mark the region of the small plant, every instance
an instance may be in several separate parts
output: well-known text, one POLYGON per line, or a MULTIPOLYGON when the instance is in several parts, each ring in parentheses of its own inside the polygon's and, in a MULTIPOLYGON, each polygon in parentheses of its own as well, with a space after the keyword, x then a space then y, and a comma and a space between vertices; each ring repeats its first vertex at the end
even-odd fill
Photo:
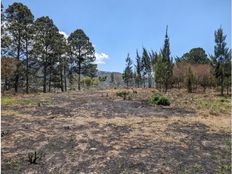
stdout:
POLYGON ((168 98, 164 96, 161 96, 157 102, 157 105, 161 105, 168 106, 170 105, 170 102, 168 98))
POLYGON ((170 105, 170 102, 168 98, 159 94, 154 94, 156 95, 151 96, 149 100, 150 103, 153 104, 161 105, 168 106, 170 105))
POLYGON ((124 91, 119 91, 121 92, 117 92, 116 95, 123 98, 123 100, 126 100, 127 98, 128 95, 129 97, 130 92, 124 91))
POLYGON ((42 154, 43 153, 39 154, 35 151, 34 153, 28 153, 28 160, 30 163, 31 164, 37 164, 37 160, 38 160, 42 158, 42 154))

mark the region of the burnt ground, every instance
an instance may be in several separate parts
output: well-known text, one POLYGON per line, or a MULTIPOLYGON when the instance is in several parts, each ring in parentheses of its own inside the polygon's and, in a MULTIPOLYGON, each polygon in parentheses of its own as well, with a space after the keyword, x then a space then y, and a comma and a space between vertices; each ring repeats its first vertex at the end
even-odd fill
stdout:
POLYGON ((2 154, 2 173, 77 173, 103 173, 108 174, 129 173, 230 173, 231 168, 230 153, 230 111, 225 112, 219 116, 213 112, 203 108, 199 109, 194 105, 189 105, 187 100, 193 97, 179 94, 175 96, 185 98, 184 105, 177 103, 180 101, 172 97, 171 106, 154 106, 145 101, 150 94, 141 90, 130 100, 123 100, 115 95, 115 91, 109 90, 104 91, 72 92, 67 93, 24 95, 15 97, 16 99, 10 104, 2 104, 1 128, 2 154), (28 154, 36 152, 38 157, 35 164, 30 164, 28 154), (25 102, 14 102, 16 101, 27 101, 25 102))

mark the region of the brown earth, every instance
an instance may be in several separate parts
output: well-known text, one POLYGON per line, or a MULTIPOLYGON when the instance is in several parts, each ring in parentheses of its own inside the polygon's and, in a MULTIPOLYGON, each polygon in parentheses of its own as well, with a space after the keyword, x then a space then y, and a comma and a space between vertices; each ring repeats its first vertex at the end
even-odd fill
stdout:
POLYGON ((212 90, 205 94, 189 94, 182 90, 172 90, 166 94, 171 100, 171 106, 155 106, 147 102, 147 98, 158 91, 153 89, 134 89, 137 93, 131 91, 131 100, 124 100, 116 96, 117 90, 91 90, 84 92, 70 92, 64 93, 20 95, 12 97, 2 97, 1 129, 2 161, 2 173, 75 173, 107 173, 111 174, 128 173, 230 173, 231 166, 230 155, 231 148, 230 137, 231 126, 230 121, 230 98, 217 96, 212 90), (35 164, 30 164, 27 155, 36 151, 39 157, 35 164))

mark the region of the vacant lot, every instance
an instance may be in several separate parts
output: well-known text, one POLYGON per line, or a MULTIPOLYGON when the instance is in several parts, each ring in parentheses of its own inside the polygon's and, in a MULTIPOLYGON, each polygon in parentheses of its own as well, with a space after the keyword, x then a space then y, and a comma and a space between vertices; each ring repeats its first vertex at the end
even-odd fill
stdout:
POLYGON ((172 90, 166 94, 171 102, 171 106, 158 106, 152 105, 147 102, 148 97, 157 92, 156 90, 135 89, 131 94, 130 100, 124 100, 116 95, 117 90, 104 90, 80 92, 69 92, 65 93, 6 96, 2 97, 2 133, 2 173, 75 173, 107 173, 111 174, 126 173, 230 173, 231 166, 230 155, 230 98, 217 96, 213 91, 203 94, 188 94, 183 90, 172 90), (30 164, 28 155, 36 152, 38 157, 35 164, 30 164))

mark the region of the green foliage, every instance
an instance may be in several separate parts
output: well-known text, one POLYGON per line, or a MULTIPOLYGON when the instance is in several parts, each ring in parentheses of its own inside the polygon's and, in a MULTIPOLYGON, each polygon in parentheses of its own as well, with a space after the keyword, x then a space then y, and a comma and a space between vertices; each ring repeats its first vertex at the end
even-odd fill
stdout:
POLYGON ((149 55, 148 51, 144 48, 143 49, 143 53, 141 62, 142 70, 142 74, 143 80, 145 83, 145 79, 147 75, 148 82, 148 86, 150 89, 151 85, 151 73, 152 71, 151 58, 149 55))
POLYGON ((16 103, 16 102, 15 98, 11 97, 9 97, 5 96, 1 98, 1 104, 4 105, 11 105, 15 103, 16 103))
MULTIPOLYGON (((3 30, 5 34, 1 35, 3 36, 3 44, 4 50, 8 50, 4 53, 6 53, 8 57, 9 55, 16 58, 17 60, 21 60, 24 58, 25 52, 28 53, 28 41, 31 36, 32 35, 29 35, 34 18, 29 8, 21 3, 17 3, 15 2, 6 9, 6 18, 7 26, 6 28, 2 27, 1 28, 5 30, 3 30)), ((21 73, 19 70, 20 66, 18 65, 16 70, 15 79, 14 78, 15 82, 14 88, 15 86, 15 92, 18 92, 18 88, 19 86, 21 73)), ((27 68, 27 73, 28 71, 28 66, 27 68)))
POLYGON ((92 83, 92 79, 90 77, 86 77, 84 80, 85 85, 88 87, 90 87, 92 83))
POLYGON ((171 80, 172 76, 172 72, 173 68, 172 58, 170 56, 170 49, 169 38, 166 29, 166 32, 163 49, 162 49, 160 54, 158 55, 156 55, 155 72, 155 78, 156 82, 159 87, 164 89, 165 93, 170 85, 171 80))
POLYGON ((224 89, 224 85, 225 77, 231 77, 231 50, 225 46, 227 45, 226 41, 226 35, 224 35, 223 30, 224 29, 220 28, 216 31, 215 32, 215 41, 214 52, 214 56, 211 56, 212 65, 214 66, 214 74, 219 83, 221 87, 221 95, 223 95, 224 89), (224 56, 224 60, 222 61, 218 60, 219 56, 224 56))
POLYGON ((107 77, 108 76, 102 76, 104 77, 99 76, 98 78, 100 82, 102 82, 106 81, 107 77))
POLYGON ((61 50, 56 46, 62 43, 60 43, 55 42, 57 41, 58 33, 58 29, 53 22, 53 20, 48 17, 39 17, 35 22, 35 37, 34 39, 35 43, 33 49, 33 54, 40 58, 38 61, 39 65, 39 66, 43 67, 43 92, 47 92, 47 87, 49 84, 49 92, 51 89, 51 83, 53 76, 54 69, 54 65, 57 60, 54 59, 54 54, 57 50, 61 50), (49 83, 47 77, 49 74, 49 83))
POLYGON ((170 104, 170 102, 168 98, 159 94, 155 94, 149 98, 149 102, 152 104, 160 105, 169 106, 170 104))
POLYGON ((123 79, 127 86, 128 88, 130 81, 131 83, 131 81, 133 77, 132 64, 132 60, 129 55, 129 53, 126 59, 126 67, 122 75, 123 79))
MULTIPOLYGON (((83 30, 79 29, 77 29, 77 30, 70 34, 69 38, 68 36, 69 53, 72 58, 71 61, 73 65, 75 65, 72 70, 78 73, 78 90, 80 90, 80 78, 81 74, 84 74, 85 70, 90 66, 91 62, 94 62, 96 58, 95 57, 95 51, 93 46, 91 42, 90 41, 89 37, 85 34, 83 30)), ((92 67, 94 71, 95 68, 92 67)))
POLYGON ((222 97, 217 97, 215 98, 214 98, 210 100, 202 98, 197 98, 196 103, 197 103, 197 107, 200 109, 205 110, 211 110, 209 111, 215 114, 226 113, 228 113, 229 115, 231 107, 230 98, 222 97))
POLYGON ((100 82, 99 78, 93 78, 92 81, 92 85, 97 86, 100 82))
POLYGON ((194 48, 192 49, 188 52, 184 54, 181 58, 177 59, 177 61, 184 61, 188 63, 195 64, 202 64, 209 63, 209 59, 207 58, 207 54, 206 54, 204 49, 202 48, 194 48))
POLYGON ((138 87, 140 87, 141 81, 142 83, 142 74, 141 76, 142 72, 142 62, 141 58, 138 53, 138 51, 136 51, 136 66, 135 64, 136 71, 135 82, 136 82, 138 87))
POLYGON ((194 77, 194 76, 192 72, 191 68, 189 68, 187 73, 185 77, 185 84, 188 92, 191 93, 193 89, 194 77))
POLYGON ((117 92, 116 95, 117 96, 124 98, 122 99, 124 100, 128 99, 127 98, 130 94, 130 92, 128 91, 119 91, 121 92, 117 92))

